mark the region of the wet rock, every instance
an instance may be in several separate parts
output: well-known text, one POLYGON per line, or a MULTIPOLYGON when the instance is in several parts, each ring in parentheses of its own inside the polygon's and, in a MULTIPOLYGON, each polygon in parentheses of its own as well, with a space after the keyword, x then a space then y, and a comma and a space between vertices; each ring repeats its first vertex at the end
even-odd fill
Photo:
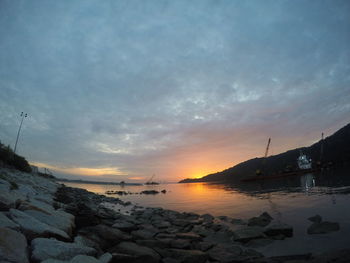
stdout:
POLYGON ((293 235, 293 227, 283 223, 278 223, 271 225, 265 229, 264 233, 268 236, 273 236, 282 235, 288 237, 292 237, 293 235))
POLYGON ((206 262, 209 257, 207 253, 197 250, 192 250, 174 249, 170 249, 168 250, 171 256, 171 258, 174 258, 184 263, 202 263, 206 262))
POLYGON ((24 235, 11 229, 1 227, 0 230, 0 262, 18 262, 25 263, 29 262, 28 258, 27 247, 27 241, 24 235))
POLYGON ((131 242, 122 242, 112 249, 112 256, 114 252, 115 253, 127 254, 130 255, 138 257, 136 258, 141 258, 145 262, 149 262, 151 263, 160 261, 160 257, 159 254, 152 249, 147 247, 141 246, 131 242))
POLYGON ((153 190, 145 190, 140 192, 142 193, 140 194, 152 195, 159 194, 159 191, 153 190))
POLYGON ((164 189, 161 191, 161 193, 166 194, 167 191, 164 189))
POLYGON ((248 221, 248 226, 259 226, 264 227, 268 225, 272 220, 273 218, 266 212, 265 212, 260 215, 261 216, 250 218, 248 221))
POLYGON ((116 220, 112 226, 114 228, 116 228, 122 231, 131 232, 129 231, 136 230, 138 228, 135 224, 122 220, 117 220, 117 222, 116 220))
POLYGON ((19 225, 15 223, 10 219, 6 216, 4 212, 0 212, 0 227, 4 227, 14 229, 14 230, 18 230, 19 229, 19 225))
POLYGON ((221 262, 233 262, 231 261, 242 253, 242 249, 238 246, 231 245, 227 244, 218 244, 206 252, 209 254, 211 260, 213 260, 221 262))
POLYGON ((182 239, 194 240, 198 240, 201 239, 201 236, 197 234, 192 232, 187 232, 189 233, 177 233, 176 236, 177 238, 182 239))
POLYGON ((31 259, 34 261, 43 261, 51 258, 61 260, 70 260, 78 255, 88 255, 92 256, 96 254, 96 250, 90 247, 83 246, 79 244, 62 242, 52 238, 51 239, 43 238, 35 238, 31 243, 32 251, 32 255, 31 259))
POLYGON ((10 209, 10 216, 13 221, 19 225, 22 231, 29 240, 31 240, 37 237, 57 237, 58 239, 65 240, 69 240, 70 238, 67 233, 61 230, 44 223, 29 215, 21 211, 14 209, 10 209))
POLYGON ((323 218, 319 215, 314 215, 316 216, 309 217, 308 220, 315 223, 321 223, 322 219, 323 218))
POLYGON ((247 242, 253 239, 263 238, 264 236, 264 232, 263 234, 264 229, 261 227, 255 226, 251 226, 253 227, 246 227, 233 231, 233 239, 236 241, 243 242, 247 242))
POLYGON ((325 221, 323 222, 318 223, 314 223, 307 229, 307 233, 310 234, 323 234, 336 231, 339 231, 340 227, 338 223, 334 222, 329 222, 325 221))
POLYGON ((265 238, 260 238, 262 239, 256 239, 252 240, 245 244, 245 246, 253 248, 258 248, 266 246, 274 242, 273 241, 273 240, 265 238))

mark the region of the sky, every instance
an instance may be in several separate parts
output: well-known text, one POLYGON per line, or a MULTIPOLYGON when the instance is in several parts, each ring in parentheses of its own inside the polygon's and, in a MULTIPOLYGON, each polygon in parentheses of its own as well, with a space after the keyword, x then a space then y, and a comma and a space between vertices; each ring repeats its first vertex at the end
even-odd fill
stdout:
POLYGON ((302 146, 308 146, 320 139, 322 131, 328 136, 350 122, 350 0, 286 0, 274 1, 247 0, 172 1, 156 0, 145 1, 123 0, 61 0, 0 0, 0 139, 3 144, 14 146, 22 110, 29 116, 24 120, 16 152, 24 156, 33 164, 50 169, 56 176, 74 179, 138 182, 145 182, 154 174, 154 180, 161 182, 173 182, 190 177, 199 177, 228 168, 244 160, 263 156, 268 138, 272 138, 270 154, 276 154, 302 146))

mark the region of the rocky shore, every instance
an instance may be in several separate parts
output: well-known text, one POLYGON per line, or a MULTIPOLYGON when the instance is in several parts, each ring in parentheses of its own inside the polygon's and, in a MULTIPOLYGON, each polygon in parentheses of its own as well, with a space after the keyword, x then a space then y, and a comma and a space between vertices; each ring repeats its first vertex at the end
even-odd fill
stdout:
MULTIPOLYGON (((256 250, 260 246, 288 238, 293 237, 293 227, 274 220, 267 212, 248 220, 236 219, 224 216, 216 217, 209 214, 181 213, 160 208, 146 208, 137 206, 119 199, 95 194, 82 189, 66 187, 52 179, 32 174, 1 168, 0 173, 0 262, 15 263, 39 262, 50 263, 58 263, 69 262, 73 263, 160 262, 168 263, 185 262, 197 263, 224 262, 350 262, 350 250, 335 251, 320 255, 305 254, 267 258, 256 250)), ((340 230, 338 224, 329 222, 323 222, 320 216, 311 217, 310 235, 340 230)))

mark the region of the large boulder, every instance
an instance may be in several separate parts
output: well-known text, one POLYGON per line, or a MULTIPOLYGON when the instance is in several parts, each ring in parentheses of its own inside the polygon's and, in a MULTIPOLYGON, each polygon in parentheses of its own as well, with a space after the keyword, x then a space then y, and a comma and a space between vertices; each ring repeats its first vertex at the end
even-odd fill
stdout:
POLYGON ((69 235, 72 235, 75 225, 74 220, 74 216, 61 210, 57 210, 53 211, 49 214, 40 211, 34 210, 26 210, 25 213, 35 218, 41 222, 46 223, 46 224, 61 230, 65 232, 69 235))
POLYGON ((266 212, 265 212, 260 215, 261 216, 250 218, 248 221, 248 225, 251 226, 259 226, 264 227, 268 225, 272 220, 273 218, 266 212))
POLYGON ((115 247, 114 247, 112 253, 125 254, 133 256, 138 258, 144 260, 144 262, 155 263, 160 261, 160 255, 152 249, 147 247, 141 246, 131 242, 122 242, 115 247))
POLYGON ((0 262, 13 262, 28 263, 27 241, 24 235, 11 229, 7 228, 2 228, 1 226, 0 231, 0 262))
POLYGON ((16 230, 18 230, 19 229, 19 225, 15 223, 6 216, 4 212, 0 212, 0 227, 5 227, 10 228, 16 230))
POLYGON ((273 236, 282 235, 288 237, 292 237, 293 235, 293 227, 289 225, 282 223, 275 223, 277 224, 273 224, 267 227, 264 232, 267 236, 273 236))
POLYGON ((51 226, 45 223, 41 222, 35 218, 23 212, 16 209, 10 209, 10 216, 13 221, 19 225, 22 231, 26 236, 29 240, 31 240, 37 237, 57 237, 58 239, 65 240, 69 240, 70 238, 67 233, 61 230, 51 226))
POLYGON ((57 240, 53 238, 49 239, 45 238, 37 238, 31 241, 31 245, 32 251, 32 255, 31 259, 34 261, 38 261, 40 262, 51 258, 61 260, 70 260, 78 255, 88 255, 93 256, 96 254, 96 250, 94 248, 83 246, 79 244, 73 243, 68 243, 57 240))
POLYGON ((236 241, 243 242, 247 242, 253 239, 263 238, 265 236, 263 232, 264 230, 262 227, 254 226, 250 227, 244 227, 235 231, 233 231, 233 239, 236 241))
POLYGON ((338 223, 334 222, 330 222, 324 221, 325 222, 316 223, 318 222, 313 223, 307 230, 307 233, 310 234, 323 234, 336 231, 339 231, 340 227, 338 223))

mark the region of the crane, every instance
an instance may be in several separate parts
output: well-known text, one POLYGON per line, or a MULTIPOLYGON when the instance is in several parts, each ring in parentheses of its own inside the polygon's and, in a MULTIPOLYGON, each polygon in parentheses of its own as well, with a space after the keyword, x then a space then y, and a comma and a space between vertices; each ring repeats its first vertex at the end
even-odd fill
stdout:
POLYGON ((268 142, 265 153, 264 157, 266 160, 266 158, 268 154, 269 146, 270 146, 271 138, 270 139, 269 137, 268 142))
POLYGON ((266 158, 267 158, 270 145, 271 141, 271 138, 269 138, 268 141, 264 156, 262 163, 262 168, 261 170, 259 169, 256 170, 256 175, 261 175, 265 173, 265 168, 266 158))

